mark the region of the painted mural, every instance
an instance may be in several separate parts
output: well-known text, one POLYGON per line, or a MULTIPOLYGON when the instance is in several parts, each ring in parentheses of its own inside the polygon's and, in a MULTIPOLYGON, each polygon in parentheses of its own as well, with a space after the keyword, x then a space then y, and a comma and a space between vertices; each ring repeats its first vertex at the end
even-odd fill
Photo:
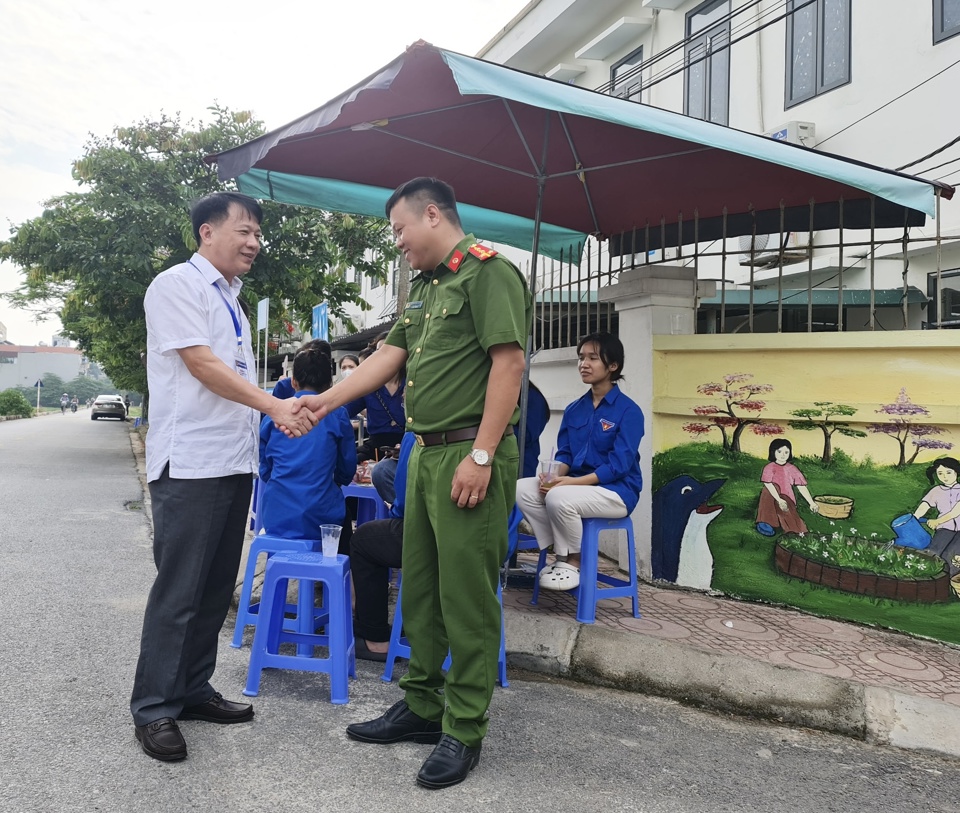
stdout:
POLYGON ((869 386, 861 386, 867 370, 851 370, 849 356, 839 364, 849 371, 847 387, 836 373, 823 373, 829 388, 788 370, 769 377, 742 368, 716 374, 716 356, 701 359, 702 374, 692 374, 698 363, 688 357, 678 359, 666 377, 657 418, 662 438, 653 460, 651 567, 653 578, 701 590, 793 606, 822 615, 859 621, 960 643, 960 454, 953 452, 957 409, 940 397, 930 404, 914 397, 910 377, 871 377, 869 386))

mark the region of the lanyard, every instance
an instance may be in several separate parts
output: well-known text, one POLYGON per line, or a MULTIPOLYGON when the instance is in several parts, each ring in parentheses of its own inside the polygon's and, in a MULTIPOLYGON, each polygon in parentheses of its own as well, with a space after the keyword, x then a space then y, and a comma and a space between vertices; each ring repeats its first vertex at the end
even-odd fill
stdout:
MULTIPOLYGON (((237 347, 242 349, 243 343, 242 327, 234 309, 229 302, 216 282, 210 283, 215 287, 229 312, 236 332, 237 342, 237 347)), ((198 272, 202 273, 198 267, 190 261, 188 261, 198 272)))

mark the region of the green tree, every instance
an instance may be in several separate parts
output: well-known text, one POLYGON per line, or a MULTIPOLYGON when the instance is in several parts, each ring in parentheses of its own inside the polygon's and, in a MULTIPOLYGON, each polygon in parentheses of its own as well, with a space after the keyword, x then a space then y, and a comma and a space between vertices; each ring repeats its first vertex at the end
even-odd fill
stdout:
POLYGON ((832 457, 832 438, 834 434, 855 438, 865 438, 867 433, 850 427, 849 423, 834 420, 838 417, 849 417, 858 412, 856 408, 848 405, 829 402, 814 402, 814 407, 789 411, 790 414, 802 420, 790 421, 789 426, 793 429, 804 431, 821 430, 824 440, 822 459, 825 464, 830 464, 832 457))
MULTIPOLYGON (((7 298, 16 306, 59 315, 65 335, 77 341, 88 356, 97 361, 119 389, 146 393, 144 292, 157 273, 174 264, 186 261, 196 248, 188 213, 189 202, 203 194, 235 187, 221 182, 203 158, 262 135, 264 127, 248 113, 211 107, 212 123, 183 125, 177 117, 164 116, 117 129, 108 137, 92 136, 72 170, 80 190, 49 200, 42 215, 15 227, 9 240, 0 244, 0 257, 18 265, 26 272, 23 284, 7 298)), ((252 309, 259 298, 270 297, 272 317, 308 326, 313 304, 328 301, 332 314, 344 317, 343 306, 350 301, 366 309, 358 284, 345 280, 350 266, 367 276, 386 278, 386 268, 396 253, 385 222, 268 202, 264 202, 264 246, 252 272, 244 283, 243 298, 252 309)))
POLYGON ((31 417, 33 414, 33 408, 24 396, 16 389, 8 389, 0 393, 0 415, 5 416, 31 417))

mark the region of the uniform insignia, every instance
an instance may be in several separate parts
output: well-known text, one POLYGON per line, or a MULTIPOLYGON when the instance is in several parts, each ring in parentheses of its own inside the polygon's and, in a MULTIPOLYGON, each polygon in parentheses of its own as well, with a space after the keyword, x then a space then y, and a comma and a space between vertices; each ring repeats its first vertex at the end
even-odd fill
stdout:
POLYGON ((478 244, 473 244, 468 250, 470 254, 476 257, 482 261, 485 261, 493 257, 497 256, 498 252, 494 250, 478 244))
POLYGON ((464 255, 461 251, 455 250, 447 264, 451 271, 456 272, 462 262, 464 255))
POLYGON ((412 302, 407 302, 406 309, 423 309, 423 301, 414 301, 412 302))
POLYGON ((605 419, 600 419, 600 423, 602 431, 605 432, 610 430, 614 428, 616 424, 605 419))

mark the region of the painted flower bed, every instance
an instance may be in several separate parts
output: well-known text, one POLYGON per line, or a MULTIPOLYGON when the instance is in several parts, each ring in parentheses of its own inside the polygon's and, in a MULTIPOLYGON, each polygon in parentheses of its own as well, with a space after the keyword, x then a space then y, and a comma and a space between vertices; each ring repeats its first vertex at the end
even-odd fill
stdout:
POLYGON ((903 601, 945 602, 950 600, 951 591, 949 574, 945 570, 943 561, 932 554, 835 533, 831 536, 803 535, 784 535, 778 542, 775 553, 776 566, 783 573, 818 584, 853 593, 903 601))

